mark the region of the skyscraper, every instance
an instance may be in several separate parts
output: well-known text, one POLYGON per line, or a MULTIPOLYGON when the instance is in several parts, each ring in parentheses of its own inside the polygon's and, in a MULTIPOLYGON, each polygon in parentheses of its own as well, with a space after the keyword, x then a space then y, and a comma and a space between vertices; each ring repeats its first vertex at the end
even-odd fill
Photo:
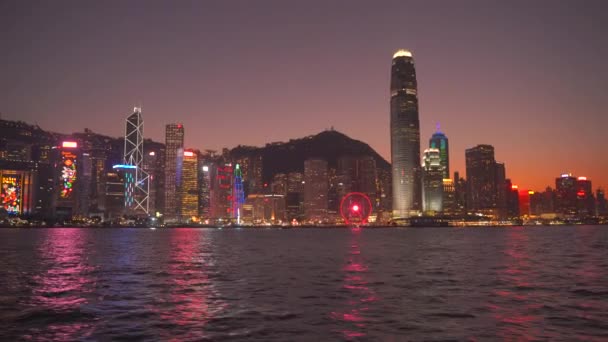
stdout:
POLYGON ((595 200, 592 188, 591 180, 586 177, 582 176, 577 178, 577 211, 579 217, 589 217, 595 215, 595 200))
POLYGON ((328 208, 328 164, 325 160, 315 159, 309 159, 304 162, 304 199, 305 215, 308 220, 318 221, 324 219, 326 216, 328 208))
POLYGON ((182 124, 168 124, 166 127, 166 133, 165 144, 166 144, 165 157, 165 220, 174 220, 178 218, 179 212, 178 197, 179 187, 181 183, 181 168, 183 160, 184 132, 184 128, 182 124))
POLYGON ((232 215, 236 220, 237 224, 241 224, 241 218, 243 209, 243 205, 245 201, 243 183, 242 176, 242 172, 239 164, 236 164, 234 170, 234 176, 232 198, 232 215))
POLYGON ((506 215, 506 198, 505 165, 502 163, 496 163, 494 156, 494 147, 490 145, 478 145, 465 151, 467 179, 467 187, 466 196, 467 208, 469 211, 478 212, 497 217, 502 217, 506 215))
POLYGON ((416 76, 413 58, 411 52, 404 50, 399 50, 393 55, 391 73, 390 99, 391 115, 390 125, 391 133, 391 144, 393 216, 397 218, 407 217, 421 210, 421 181, 420 158, 420 133, 416 76))
POLYGON ((431 148, 424 151, 423 166, 423 210, 428 213, 432 213, 441 212, 443 209, 442 205, 443 193, 443 169, 441 162, 440 150, 435 148, 431 148))
POLYGON ((562 215, 571 216, 575 215, 577 212, 577 178, 573 176, 569 173, 564 173, 559 177, 555 179, 556 185, 556 211, 562 215))
POLYGON ((437 125, 437 130, 432 136, 429 141, 429 147, 432 148, 438 149, 440 153, 440 164, 442 168, 443 176, 444 179, 450 179, 449 164, 449 148, 448 139, 446 135, 439 130, 439 125, 437 125))
POLYGON ((141 108, 135 107, 133 112, 126 120, 125 142, 124 149, 124 159, 125 165, 135 166, 134 173, 134 177, 133 212, 146 215, 149 213, 149 174, 143 170, 143 135, 144 124, 141 113, 141 108))
POLYGON ((198 153, 192 150, 185 150, 183 153, 182 176, 181 186, 179 187, 180 217, 181 221, 185 222, 191 219, 199 216, 199 202, 198 169, 198 153))

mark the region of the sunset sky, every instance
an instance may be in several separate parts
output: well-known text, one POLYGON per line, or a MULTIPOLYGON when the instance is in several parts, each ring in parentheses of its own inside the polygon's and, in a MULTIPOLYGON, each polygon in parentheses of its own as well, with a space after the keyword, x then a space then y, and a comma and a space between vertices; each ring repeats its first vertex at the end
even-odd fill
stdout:
POLYGON ((420 99, 421 149, 425 149, 438 121, 450 141, 451 170, 465 173, 464 149, 483 143, 495 146, 497 160, 506 163, 507 176, 522 188, 541 190, 563 172, 590 177, 594 187, 608 187, 608 155, 604 149, 608 118, 608 1, 186 1, 11 1, 0 1, 0 110, 2 118, 40 124, 43 129, 65 133, 89 129, 116 137, 124 133, 124 120, 134 106, 142 104, 146 136, 164 142, 164 124, 178 121, 185 125, 187 147, 206 149, 262 144, 315 134, 332 126, 337 130, 369 144, 390 162, 389 115, 389 81, 392 54, 401 47, 412 51, 416 65, 420 99))

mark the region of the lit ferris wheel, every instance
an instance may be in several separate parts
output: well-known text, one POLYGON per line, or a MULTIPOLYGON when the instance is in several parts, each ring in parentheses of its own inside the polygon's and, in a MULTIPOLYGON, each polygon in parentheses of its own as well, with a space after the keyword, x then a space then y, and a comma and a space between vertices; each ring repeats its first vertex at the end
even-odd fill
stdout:
POLYGON ((340 213, 347 225, 353 225, 357 226, 362 224, 366 224, 369 217, 372 211, 372 205, 368 196, 363 193, 357 192, 351 192, 343 197, 340 206, 340 213))

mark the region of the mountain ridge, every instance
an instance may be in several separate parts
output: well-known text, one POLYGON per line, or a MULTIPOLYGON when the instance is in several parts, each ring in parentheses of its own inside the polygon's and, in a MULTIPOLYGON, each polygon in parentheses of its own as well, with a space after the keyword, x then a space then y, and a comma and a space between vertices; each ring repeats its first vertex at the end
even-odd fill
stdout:
POLYGON ((283 142, 268 143, 262 147, 240 145, 230 150, 230 158, 237 159, 248 156, 262 156, 263 180, 268 183, 275 173, 303 172, 305 160, 313 158, 326 159, 330 168, 336 168, 338 158, 345 156, 359 157, 364 156, 370 156, 375 159, 377 168, 390 170, 390 164, 372 148, 364 142, 352 138, 336 130, 326 130, 316 134, 283 142))

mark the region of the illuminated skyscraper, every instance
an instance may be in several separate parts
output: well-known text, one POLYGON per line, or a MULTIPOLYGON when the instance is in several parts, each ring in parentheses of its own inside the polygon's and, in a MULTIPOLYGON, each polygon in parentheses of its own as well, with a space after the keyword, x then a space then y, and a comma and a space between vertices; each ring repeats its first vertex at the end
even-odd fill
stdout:
POLYGON ((315 159, 309 159, 304 162, 304 205, 306 218, 310 220, 317 221, 325 219, 327 214, 328 206, 328 165, 325 160, 315 159))
POLYGON ((234 169, 231 163, 219 163, 215 169, 214 178, 215 176, 211 204, 211 216, 215 219, 230 220, 233 218, 232 207, 233 201, 232 203, 234 180, 234 169))
POLYGON ((404 50, 399 50, 393 56, 392 61, 390 95, 391 118, 390 122, 391 136, 391 145, 393 213, 394 218, 407 217, 420 211, 421 207, 421 181, 420 158, 420 133, 416 76, 413 58, 411 52, 404 50))
POLYGON ((556 211, 562 215, 571 216, 575 215, 577 212, 577 178, 573 176, 569 173, 565 173, 556 179, 556 211))
POLYGON ((77 206, 78 180, 80 176, 80 150, 76 141, 63 141, 60 147, 57 148, 59 154, 56 169, 58 176, 59 183, 56 188, 58 193, 55 202, 55 216, 60 220, 70 219, 75 212, 77 206))
POLYGON ((199 159, 199 215, 204 219, 209 219, 211 216, 211 198, 213 181, 214 177, 212 175, 215 169, 215 167, 213 163, 207 155, 199 159))
POLYGON ((579 217, 589 217, 595 215, 595 200, 592 188, 591 180, 584 176, 577 178, 577 210, 579 217))
POLYGON ((478 145, 465 151, 467 179, 466 203, 469 211, 482 213, 496 217, 501 217, 506 216, 506 198, 505 165, 502 163, 496 163, 494 156, 494 147, 490 145, 478 145))
POLYGON ((142 214, 147 215, 149 211, 149 174, 143 169, 144 163, 143 150, 144 124, 141 113, 141 108, 135 107, 133 113, 126 120, 126 126, 124 152, 124 161, 125 165, 135 166, 134 171, 134 186, 133 201, 131 211, 136 214, 142 214))
POLYGON ((453 179, 445 178, 442 181, 443 188, 442 201, 442 211, 444 215, 452 216, 457 214, 456 197, 456 193, 453 179))
POLYGON ((191 150, 185 150, 183 153, 183 157, 181 186, 179 188, 180 199, 180 204, 179 208, 180 212, 180 218, 182 222, 186 222, 194 217, 197 218, 199 214, 199 208, 198 163, 198 154, 191 150))
POLYGON ((287 175, 287 191, 286 200, 287 214, 289 219, 295 219, 299 220, 303 217, 304 199, 304 177, 302 173, 298 172, 292 172, 287 175))
POLYGON ((232 198, 232 212, 233 216, 236 220, 237 224, 241 224, 241 220, 243 205, 245 201, 243 184, 242 175, 241 169, 239 164, 236 164, 234 170, 234 182, 232 198))
POLYGON ((435 148, 431 148, 424 151, 423 166, 423 197, 424 211, 428 213, 434 213, 441 212, 443 209, 442 205, 443 199, 443 168, 441 164, 440 150, 435 148))
POLYGON ((444 179, 450 179, 449 164, 449 148, 448 139, 446 135, 439 130, 439 125, 437 125, 437 130, 430 139, 429 143, 429 147, 432 148, 438 149, 440 153, 440 161, 442 169, 444 179))
POLYGON ((166 127, 166 137, 165 142, 166 146, 165 153, 165 214, 165 220, 176 220, 179 216, 179 211, 178 198, 179 188, 181 184, 181 177, 183 157, 184 135, 184 128, 182 124, 168 124, 166 127))

